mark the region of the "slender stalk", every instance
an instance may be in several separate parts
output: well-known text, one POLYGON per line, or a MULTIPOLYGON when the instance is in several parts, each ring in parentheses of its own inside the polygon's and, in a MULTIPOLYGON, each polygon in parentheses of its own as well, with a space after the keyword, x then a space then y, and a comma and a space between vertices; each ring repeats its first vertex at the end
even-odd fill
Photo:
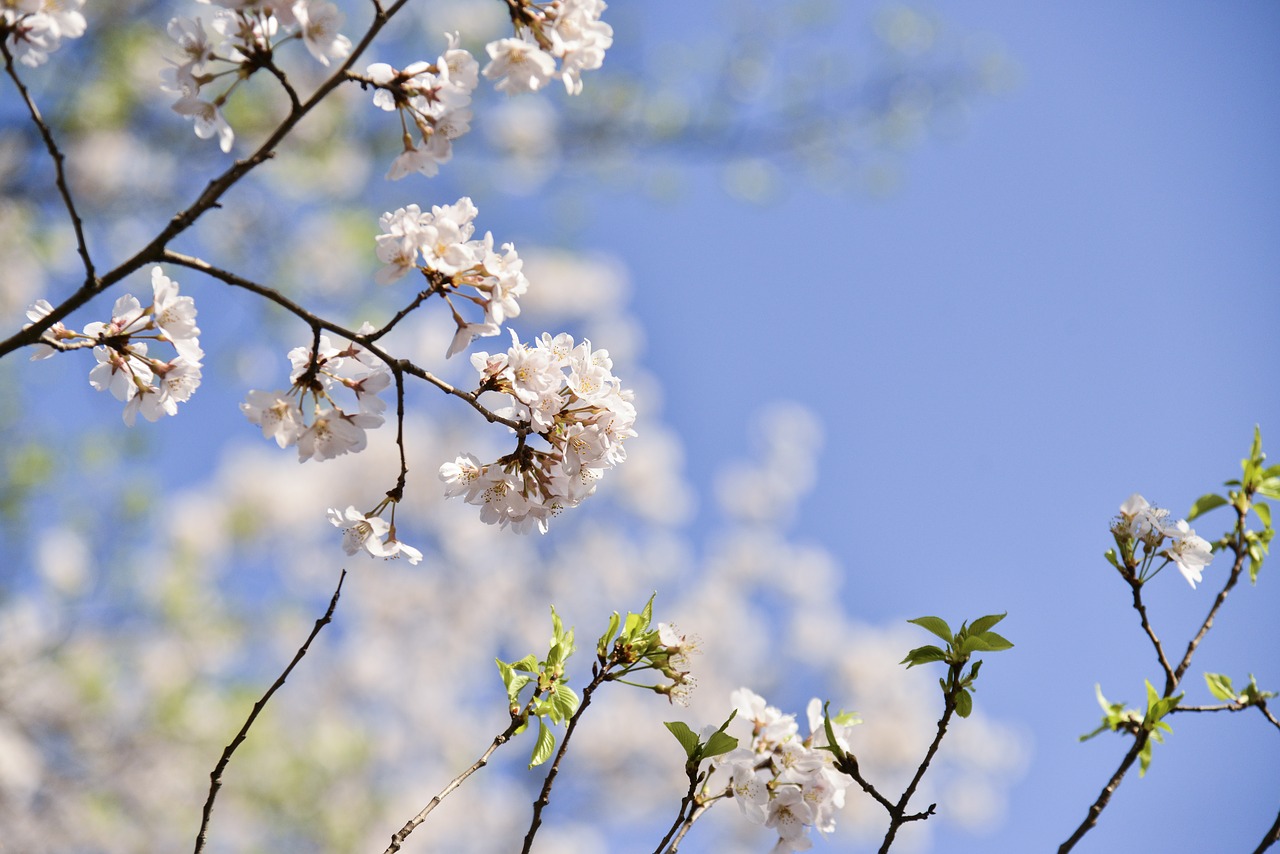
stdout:
POLYGON ((662 854, 664 849, 672 839, 686 819, 686 812, 696 806, 698 785, 701 781, 696 766, 688 767, 693 763, 686 763, 686 771, 689 781, 689 788, 681 802, 677 816, 673 823, 656 848, 654 854, 662 854))
POLYGON ((951 664, 948 685, 952 686, 944 693, 944 712, 937 725, 937 732, 914 776, 898 802, 890 811, 890 824, 879 852, 883 854, 889 850, 900 826, 911 821, 925 819, 934 813, 936 805, 931 805, 926 812, 910 815, 906 814, 907 806, 928 769, 939 748, 955 709, 956 696, 962 689, 960 675, 964 664, 951 664))
POLYGON ((487 764, 493 753, 510 739, 525 720, 524 716, 515 716, 506 730, 495 738, 489 747, 476 762, 452 780, 416 815, 392 836, 391 842, 383 854, 394 854, 400 850, 404 841, 444 799, 462 784, 467 778, 487 764))
POLYGON ((679 828, 669 847, 661 854, 677 854, 680 843, 696 821, 702 817, 717 801, 728 796, 731 792, 727 789, 720 794, 701 800, 679 828))
POLYGON ((38 108, 28 90, 19 77, 13 63, 13 57, 4 41, 0 39, 0 53, 4 58, 6 71, 15 84, 20 94, 53 162, 55 173, 55 183, 73 226, 78 252, 85 270, 85 286, 90 286, 95 278, 95 269, 89 254, 82 221, 72 197, 66 178, 64 167, 65 157, 57 145, 50 129, 43 119, 38 108))
POLYGON ((1147 730, 1140 730, 1136 733, 1133 745, 1122 760, 1118 768, 1089 809, 1085 819, 1068 839, 1059 848, 1059 854, 1066 854, 1091 829, 1096 825, 1099 816, 1106 806, 1125 775, 1136 759, 1149 738, 1151 733, 1147 730))
POLYGON ((1280 841, 1280 814, 1277 814, 1277 818, 1265 835, 1257 848, 1255 849, 1254 854, 1261 854, 1279 841, 1280 841))
POLYGON ((1142 627, 1152 643, 1158 659, 1166 678, 1164 696, 1171 695, 1181 676, 1175 673, 1167 658, 1162 645, 1150 624, 1145 605, 1142 600, 1141 595, 1142 581, 1126 574, 1125 578, 1131 588, 1134 608, 1139 614, 1142 627))
POLYGON ((222 775, 235 751, 245 739, 257 717, 275 692, 282 686, 293 669, 305 655, 310 645, 322 628, 331 621, 338 602, 347 570, 343 569, 326 611, 316 622, 311 632, 288 665, 263 695, 255 704, 240 730, 224 750, 220 759, 210 775, 210 789, 203 808, 202 819, 193 854, 202 853, 207 841, 207 833, 214 802, 222 784, 222 775))
POLYGON ((1231 545, 1235 558, 1226 583, 1217 595, 1209 612, 1196 635, 1189 643, 1185 654, 1175 672, 1175 681, 1180 680, 1190 666, 1191 660, 1198 646, 1212 626, 1217 613, 1242 573, 1247 552, 1244 536, 1246 522, 1245 513, 1236 508, 1237 515, 1236 540, 1231 545))
POLYGON ((593 693, 600 685, 609 680, 609 667, 612 662, 607 661, 597 667, 591 683, 584 689, 580 705, 570 719, 553 762, 544 780, 543 786, 538 797, 533 803, 532 819, 521 849, 522 854, 529 854, 536 834, 541 824, 542 811, 549 803, 550 793, 558 772, 560 764, 567 750, 569 742, 584 711, 590 703, 593 693))

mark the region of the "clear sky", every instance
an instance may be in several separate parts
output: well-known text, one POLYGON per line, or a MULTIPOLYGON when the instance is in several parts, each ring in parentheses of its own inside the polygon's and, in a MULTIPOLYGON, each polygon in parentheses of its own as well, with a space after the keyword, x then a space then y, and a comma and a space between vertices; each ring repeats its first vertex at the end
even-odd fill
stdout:
MULTIPOLYGON (((1255 423, 1279 460, 1280 260, 1280 8, 1271 3, 1052 4, 960 2, 937 10, 952 27, 996 38, 1020 70, 1018 87, 1003 97, 979 101, 960 135, 925 141, 906 158, 904 184, 886 200, 824 195, 801 183, 761 207, 730 206, 716 192, 690 192, 674 204, 618 200, 583 240, 619 253, 631 268, 649 341, 649 363, 666 384, 666 415, 686 439, 695 483, 746 446, 740 420, 761 400, 802 400, 820 413, 828 434, 822 472, 797 528, 841 557, 852 610, 874 622, 934 613, 954 620, 1007 609, 1006 629, 1018 650, 989 663, 977 701, 1003 719, 1018 719, 1033 733, 1035 754, 1024 784, 1014 791, 1009 824, 990 839, 940 837, 938 851, 1048 850, 1070 835, 1128 746, 1117 737, 1075 742, 1099 721, 1095 682, 1114 700, 1142 701, 1144 680, 1159 673, 1122 583, 1100 556, 1110 545, 1107 522, 1134 490, 1176 513, 1238 471, 1255 423)), ((1146 779, 1131 775, 1080 850, 1248 850, 1276 817, 1277 732, 1256 716, 1180 716, 1146 779)), ((1257 588, 1237 588, 1186 681, 1189 701, 1209 702, 1201 672, 1215 669, 1280 687, 1280 660, 1274 639, 1275 567, 1265 566, 1257 588)), ((1228 562, 1219 557, 1196 592, 1170 573, 1149 591, 1155 625, 1180 650, 1207 611, 1228 562)), ((1212 539, 1228 517, 1210 514, 1195 527, 1212 539)), ((651 19, 661 21, 676 4, 654 3, 651 19)))

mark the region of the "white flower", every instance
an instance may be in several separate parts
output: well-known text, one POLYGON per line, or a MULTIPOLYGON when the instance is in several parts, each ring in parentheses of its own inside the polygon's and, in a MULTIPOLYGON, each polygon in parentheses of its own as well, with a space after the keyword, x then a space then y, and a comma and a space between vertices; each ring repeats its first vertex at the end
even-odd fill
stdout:
POLYGON ((161 268, 157 266, 152 268, 153 306, 155 321, 181 356, 191 362, 199 364, 204 355, 198 343, 199 328, 195 325, 196 311, 193 299, 188 296, 179 296, 177 283, 165 276, 161 268))
POLYGON ((247 401, 240 403, 240 408, 251 422, 262 427, 263 437, 275 440, 281 449, 294 444, 304 429, 302 412, 296 403, 277 392, 267 392, 256 390, 250 390, 247 401))
POLYGON ((516 38, 506 38, 488 44, 485 48, 491 59, 482 72, 485 77, 496 80, 495 89, 512 94, 537 91, 556 74, 556 64, 554 58, 535 43, 516 38))
POLYGON ((352 47, 351 40, 338 32, 344 20, 344 16, 335 5, 325 0, 299 0, 293 4, 292 10, 301 32, 301 37, 312 56, 323 65, 328 66, 330 58, 343 58, 349 55, 352 47))
POLYGON ((195 120, 194 129, 197 136, 202 139, 208 139, 216 135, 219 140, 219 146, 224 153, 230 152, 234 139, 234 133, 218 106, 213 103, 199 99, 191 95, 186 95, 173 104, 172 110, 195 120))
POLYGON ((1202 579, 1202 570, 1210 564, 1213 558, 1211 543, 1196 535, 1185 520, 1179 520, 1175 525, 1166 527, 1163 531, 1172 541, 1166 552, 1169 559, 1173 561, 1193 589, 1202 579))
POLYGON ((343 548, 346 554, 354 555, 363 549, 373 556, 387 557, 383 539, 388 533, 390 528, 389 523, 377 516, 368 516, 358 511, 352 506, 348 506, 344 512, 330 507, 328 514, 331 524, 343 530, 343 548))

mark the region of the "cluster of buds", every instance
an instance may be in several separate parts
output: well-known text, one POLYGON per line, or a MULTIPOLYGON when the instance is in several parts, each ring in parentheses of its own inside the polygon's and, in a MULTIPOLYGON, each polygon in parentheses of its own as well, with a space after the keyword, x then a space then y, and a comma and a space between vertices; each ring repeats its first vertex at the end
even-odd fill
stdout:
POLYGON ((30 67, 36 67, 44 63, 52 52, 58 49, 63 38, 79 38, 86 30, 86 20, 81 11, 85 0, 3 0, 0 4, 0 37, 9 51, 19 62, 30 67))
POLYGON ((217 136, 222 151, 229 152, 235 136, 221 109, 235 87, 255 70, 270 63, 273 50, 287 40, 301 39, 314 58, 327 67, 331 58, 347 57, 352 49, 351 41, 338 31, 343 22, 343 15, 334 4, 325 0, 202 0, 226 7, 216 11, 211 24, 213 35, 206 31, 200 18, 172 18, 167 31, 182 50, 184 60, 162 71, 162 89, 180 95, 172 107, 175 112, 194 120, 195 132, 202 140, 217 136), (227 75, 234 75, 230 86, 210 100, 201 97, 201 88, 227 75), (210 63, 222 63, 218 70, 209 70, 210 63))
MULTIPOLYGON (((89 323, 79 334, 56 322, 46 331, 31 358, 44 359, 59 351, 92 347, 97 364, 90 372, 89 383, 99 391, 108 390, 125 405, 123 417, 126 424, 133 427, 138 413, 153 422, 165 415, 176 415, 178 402, 187 402, 200 383, 203 353, 198 342, 200 331, 195 324, 196 312, 193 299, 178 295, 178 285, 164 275, 159 266, 152 269, 153 300, 145 308, 132 294, 125 294, 115 301, 110 321, 89 323), (177 352, 176 356, 166 361, 149 356, 149 341, 170 343, 177 352)), ((34 323, 49 316, 52 306, 42 298, 27 311, 27 318, 34 323)))
POLYGON ((560 79, 570 95, 578 95, 582 90, 581 72, 601 68, 605 52, 612 44, 612 28, 600 19, 607 5, 601 0, 555 0, 545 4, 522 2, 512 16, 517 19, 517 36, 492 42, 485 48, 492 61, 483 69, 484 76, 496 80, 495 88, 510 94, 536 91, 553 79, 560 79))
POLYGON ((445 356, 450 357, 466 348, 476 336, 497 336, 505 320, 521 313, 517 299, 527 291, 529 282, 522 271, 523 263, 512 244, 508 243, 495 250, 492 235, 487 231, 483 239, 472 239, 474 232, 473 220, 478 211, 468 196, 449 206, 433 206, 429 213, 414 205, 381 215, 380 223, 383 233, 376 237, 378 257, 385 265, 375 278, 381 285, 396 281, 412 270, 419 270, 428 282, 427 293, 440 293, 449 304, 457 330, 445 356), (469 301, 483 308, 483 320, 469 323, 460 312, 454 299, 469 301))
POLYGON ((1146 580, 1170 562, 1174 563, 1193 589, 1202 579, 1202 570, 1212 562, 1212 545, 1197 535, 1185 520, 1170 521, 1169 511, 1152 505, 1140 494, 1134 493, 1120 506, 1120 513, 1112 523, 1111 531, 1119 549, 1119 559, 1109 552, 1113 562, 1121 571, 1139 580, 1146 580), (1159 555, 1165 562, 1151 570, 1153 559, 1159 555))
POLYGON ((572 336, 544 334, 532 347, 522 344, 512 331, 513 346, 505 353, 472 355, 472 363, 482 376, 476 393, 495 392, 507 397, 507 405, 493 409, 495 414, 524 425, 547 441, 549 449, 534 449, 522 433, 516 450, 492 463, 483 465, 469 453, 441 466, 440 477, 446 484, 446 496, 463 496, 465 501, 480 507, 482 521, 521 531, 546 531, 550 517, 576 505, 593 493, 604 472, 626 459, 624 440, 634 436, 635 411, 630 390, 624 390, 611 372, 612 363, 606 350, 592 350, 589 340, 575 346, 572 336))
MULTIPOLYGON (((834 767, 833 754, 824 748, 828 743, 822 704, 815 697, 808 705, 807 714, 811 735, 801 740, 794 715, 785 715, 749 689, 741 688, 731 694, 738 718, 751 721, 753 728, 750 748, 738 748, 717 758, 716 763, 729 772, 731 793, 745 816, 753 822, 776 830, 779 836, 774 852, 781 854, 811 848, 808 829, 813 828, 824 834, 835 830, 836 814, 844 805, 846 789, 853 781, 834 767)), ((832 720, 831 725, 838 747, 846 751, 848 731, 860 721, 855 715, 846 714, 832 720)))
POLYGON ((289 392, 251 390, 240 408, 249 420, 262 428, 264 438, 273 438, 282 449, 297 444, 300 462, 313 458, 319 461, 363 450, 367 443, 365 431, 383 425, 386 403, 376 395, 392 383, 390 371, 377 357, 353 341, 341 350, 332 346, 327 336, 320 336, 316 349, 297 347, 288 353, 292 367, 289 392), (347 388, 354 396, 357 407, 345 410, 333 399, 339 388, 347 388), (308 397, 311 402, 311 417, 308 423, 305 407, 308 397))
POLYGON ((460 47, 458 33, 448 34, 448 47, 433 65, 424 61, 415 62, 403 69, 396 69, 383 62, 368 66, 363 83, 376 87, 373 103, 385 111, 397 111, 401 117, 403 150, 392 163, 386 178, 396 180, 416 171, 428 177, 436 176, 440 165, 452 158, 452 141, 470 131, 472 93, 478 82, 478 63, 470 53, 460 47), (416 142, 410 130, 411 125, 417 129, 419 138, 416 142))

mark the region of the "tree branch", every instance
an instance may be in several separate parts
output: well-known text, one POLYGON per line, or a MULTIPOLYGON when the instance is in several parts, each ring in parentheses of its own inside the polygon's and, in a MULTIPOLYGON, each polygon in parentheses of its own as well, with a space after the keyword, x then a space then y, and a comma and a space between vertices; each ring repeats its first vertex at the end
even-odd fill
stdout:
MULTIPOLYGON (((1247 549, 1244 543, 1245 513, 1237 509, 1236 541, 1230 545, 1236 557, 1223 589, 1218 593, 1210 610, 1197 633, 1188 645, 1185 655, 1174 673, 1174 684, 1184 675, 1199 644, 1213 625, 1216 614, 1241 575, 1247 553, 1247 549)), ((1173 690, 1167 690, 1166 696, 1171 694, 1173 690)))
POLYGON ((1177 685, 1181 675, 1175 673, 1166 656, 1161 643, 1155 634, 1149 621, 1145 605, 1141 598, 1142 581, 1130 574, 1123 574, 1125 579, 1131 587, 1134 607, 1140 615, 1141 625, 1154 646, 1159 662, 1166 676, 1164 696, 1170 696, 1177 685))
POLYGON ((1126 773, 1137 758, 1150 736, 1150 731, 1141 728, 1135 735, 1133 744, 1110 779, 1088 811, 1085 819, 1072 835, 1058 848, 1059 854, 1066 854, 1091 829, 1096 825, 1098 818, 1109 802, 1112 795, 1118 787, 1126 773))
POLYGON ((437 794, 431 800, 420 812, 411 819, 396 833, 392 837, 391 842, 383 854, 394 854, 400 850, 405 839, 419 826, 441 801, 455 790, 471 775, 485 766, 494 752, 509 740, 526 720, 525 716, 516 715, 506 730, 495 738, 489 747, 476 762, 456 777, 437 794))
POLYGON ((569 721, 553 762, 545 778, 544 783, 538 797, 533 803, 533 812, 530 825, 521 850, 522 854, 529 854, 535 836, 540 826, 542 810, 549 804, 550 793, 570 740, 583 713, 590 703, 594 691, 609 678, 608 673, 611 662, 606 662, 599 667, 590 684, 583 689, 582 701, 569 721))
POLYGON ((244 740, 257 717, 272 696, 284 683, 289 675, 308 650, 310 645, 322 628, 330 622, 336 608, 346 573, 343 569, 326 611, 316 622, 309 636, 299 649, 290 663, 265 693, 254 705, 248 717, 237 734, 224 750, 222 756, 210 775, 211 782, 209 792, 203 808, 202 819, 193 854, 203 852, 207 839, 207 832, 214 802, 222 784, 222 775, 234 752, 244 740))
POLYGON ((55 172, 55 183, 71 221, 75 235, 78 253, 81 257, 85 272, 85 287, 91 286, 95 278, 95 270, 88 249, 83 230, 83 223, 78 213, 66 180, 64 168, 65 157, 58 147, 50 129, 43 120, 38 108, 28 90, 19 77, 13 63, 13 57, 4 40, 0 40, 0 52, 4 57, 6 71, 19 91, 33 121, 36 126, 53 161, 55 172))

